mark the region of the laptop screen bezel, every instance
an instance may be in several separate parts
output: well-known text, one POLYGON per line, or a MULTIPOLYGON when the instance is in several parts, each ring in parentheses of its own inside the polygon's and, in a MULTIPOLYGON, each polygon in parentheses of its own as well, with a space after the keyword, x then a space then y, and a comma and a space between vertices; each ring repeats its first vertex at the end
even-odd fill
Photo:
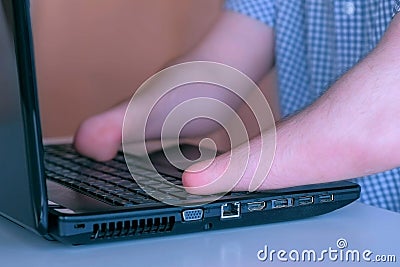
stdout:
POLYGON ((20 113, 22 119, 24 143, 22 146, 25 148, 25 162, 20 162, 25 165, 27 170, 26 177, 20 179, 29 182, 28 191, 21 200, 27 202, 22 205, 30 208, 30 212, 32 216, 18 216, 16 215, 29 212, 25 210, 18 210, 11 214, 1 214, 27 228, 44 236, 48 231, 48 209, 46 184, 44 172, 43 152, 42 138, 37 89, 34 54, 32 30, 31 27, 30 4, 30 0, 2 0, 3 6, 9 14, 13 35, 15 53, 20 102, 20 113))

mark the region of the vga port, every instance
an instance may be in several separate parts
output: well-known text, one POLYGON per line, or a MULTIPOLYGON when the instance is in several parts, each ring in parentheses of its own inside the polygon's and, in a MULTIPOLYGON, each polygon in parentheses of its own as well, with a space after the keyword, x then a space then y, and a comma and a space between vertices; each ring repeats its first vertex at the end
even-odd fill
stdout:
POLYGON ((187 221, 194 221, 201 220, 203 217, 203 213, 204 215, 203 209, 192 209, 188 210, 184 210, 182 213, 182 215, 183 221, 189 222, 187 221))

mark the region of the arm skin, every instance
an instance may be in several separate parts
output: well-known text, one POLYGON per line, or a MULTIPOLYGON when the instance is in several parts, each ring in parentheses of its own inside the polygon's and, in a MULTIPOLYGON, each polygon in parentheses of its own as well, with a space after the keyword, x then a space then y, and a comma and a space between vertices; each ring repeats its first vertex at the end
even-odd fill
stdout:
MULTIPOLYGON (((272 69, 274 62, 274 41, 273 30, 262 23, 236 13, 224 11, 212 29, 197 46, 184 55, 173 61, 169 65, 190 61, 203 60, 215 61, 229 65, 238 69, 256 81, 260 80, 264 75, 272 69)), ((113 108, 88 119, 81 124, 74 137, 74 143, 77 150, 81 153, 100 161, 108 160, 114 157, 121 145, 122 128, 123 120, 128 101, 125 101, 113 108)), ((161 127, 165 117, 171 109, 184 100, 199 96, 208 96, 222 101, 236 109, 241 103, 239 99, 227 94, 225 90, 215 86, 200 84, 198 85, 189 85, 191 90, 185 90, 186 85, 176 90, 159 101, 149 118, 148 126, 149 132, 148 139, 156 139, 160 138, 161 127)), ((183 130, 183 137, 207 134, 216 130, 217 124, 209 120, 198 119, 183 130)), ((143 105, 152 105, 154 92, 148 91, 140 95, 143 105)), ((145 108, 138 106, 135 110, 140 113, 145 108)), ((137 129, 143 129, 143 126, 138 124, 137 129)), ((215 113, 220 112, 215 109, 215 113)))
MULTIPOLYGON (((400 107, 400 15, 396 15, 386 33, 376 48, 364 59, 342 77, 315 103, 300 113, 277 125, 277 147, 274 160, 270 171, 267 177, 259 188, 260 190, 280 188, 300 185, 334 181, 362 176, 379 172, 400 166, 400 125, 399 121, 400 107)), ((216 186, 205 187, 201 189, 189 188, 206 185, 221 174, 225 170, 229 157, 228 153, 217 158, 206 170, 199 172, 185 172, 183 177, 184 183, 192 193, 206 194, 229 190, 229 185, 221 183, 216 186)), ((254 164, 259 154, 260 137, 251 140, 251 151, 250 162, 242 178, 233 190, 248 190, 250 181, 256 168, 254 164)), ((243 147, 232 150, 234 155, 244 154, 243 147)), ((199 165, 192 168, 197 170, 199 165)))

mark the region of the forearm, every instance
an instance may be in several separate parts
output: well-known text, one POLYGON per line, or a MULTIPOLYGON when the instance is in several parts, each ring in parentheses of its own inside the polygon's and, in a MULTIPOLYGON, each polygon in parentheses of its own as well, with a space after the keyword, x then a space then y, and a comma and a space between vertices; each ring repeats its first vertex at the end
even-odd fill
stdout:
POLYGON ((335 83, 325 94, 312 105, 296 115, 278 124, 276 130, 276 148, 274 159, 262 156, 263 146, 270 147, 274 145, 274 135, 265 134, 251 140, 249 158, 244 170, 236 166, 247 157, 247 145, 245 144, 233 150, 232 154, 226 153, 216 159, 204 171, 195 171, 205 166, 194 165, 183 174, 183 181, 189 192, 203 194, 231 191, 235 181, 224 179, 229 172, 229 168, 233 168, 233 173, 243 174, 233 189, 237 191, 255 190, 251 181, 260 181, 258 189, 263 190, 334 181, 357 177, 389 169, 400 165, 400 128, 397 120, 400 113, 400 18, 398 14, 386 34, 376 49, 335 83), (272 161, 268 176, 265 169, 272 161))
POLYGON ((310 107, 297 115, 278 125, 277 130, 277 149, 271 171, 264 185, 265 188, 282 187, 303 184, 326 182, 357 177, 386 170, 400 165, 400 128, 398 124, 398 118, 400 111, 400 17, 396 16, 385 36, 375 50, 334 84, 323 96, 310 107))

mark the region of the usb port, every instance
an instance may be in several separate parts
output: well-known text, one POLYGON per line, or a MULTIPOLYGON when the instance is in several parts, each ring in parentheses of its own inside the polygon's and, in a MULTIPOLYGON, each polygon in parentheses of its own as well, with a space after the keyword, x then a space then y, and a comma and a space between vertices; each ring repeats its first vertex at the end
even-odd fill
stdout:
POLYGON ((234 218, 240 217, 240 202, 235 202, 233 203, 226 203, 221 206, 221 219, 234 218))
POLYGON ((264 209, 266 205, 265 201, 259 201, 255 202, 247 203, 247 207, 248 211, 260 211, 264 209))
POLYGON ((318 196, 319 202, 323 203, 327 202, 330 202, 334 200, 334 198, 333 194, 323 194, 325 195, 320 195, 318 196))
POLYGON ((271 205, 272 209, 279 208, 284 208, 293 206, 293 199, 291 198, 286 198, 284 199, 279 199, 273 200, 271 201, 271 205))
POLYGON ((299 197, 298 200, 298 205, 306 205, 313 204, 314 200, 313 196, 301 196, 303 197, 299 197))

